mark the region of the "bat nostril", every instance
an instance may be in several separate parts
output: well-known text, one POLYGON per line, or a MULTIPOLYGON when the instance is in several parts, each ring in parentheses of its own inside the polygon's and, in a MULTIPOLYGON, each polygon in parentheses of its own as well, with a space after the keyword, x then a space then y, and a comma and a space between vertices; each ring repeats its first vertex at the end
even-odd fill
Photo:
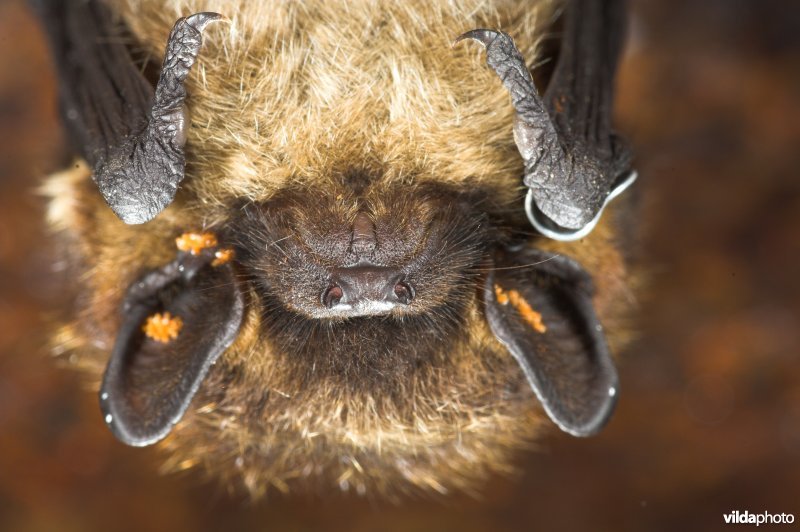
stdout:
POLYGON ((323 305, 330 309, 337 305, 340 301, 343 296, 343 291, 341 287, 335 284, 333 284, 326 289, 323 293, 321 298, 323 305))
POLYGON ((394 293, 400 303, 407 305, 413 300, 415 294, 413 288, 408 284, 404 282, 398 282, 394 287, 394 293))
POLYGON ((405 281, 402 273, 392 268, 360 265, 352 267, 337 268, 332 274, 320 298, 322 305, 334 313, 325 315, 348 316, 384 315, 399 306, 409 305, 415 296, 414 289, 405 281))

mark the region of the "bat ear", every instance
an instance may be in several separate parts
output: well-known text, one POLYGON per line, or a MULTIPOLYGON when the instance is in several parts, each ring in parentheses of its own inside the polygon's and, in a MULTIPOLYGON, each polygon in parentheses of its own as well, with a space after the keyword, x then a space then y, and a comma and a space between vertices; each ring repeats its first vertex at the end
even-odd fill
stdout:
POLYGON ((592 306, 593 285, 589 276, 575 261, 560 255, 550 256, 538 250, 526 249, 521 251, 497 253, 495 267, 485 281, 485 307, 487 319, 493 333, 520 365, 530 385, 549 416, 562 430, 576 436, 587 436, 598 432, 608 420, 614 407, 618 390, 618 379, 601 326, 592 306))
POLYGON ((207 249, 195 255, 182 252, 178 258, 160 269, 149 272, 130 286, 123 307, 123 320, 105 374, 100 394, 101 406, 107 424, 118 439, 129 445, 144 446, 152 444, 165 437, 182 417, 211 366, 236 337, 243 315, 243 295, 237 285, 232 264, 218 264, 213 251, 207 249))

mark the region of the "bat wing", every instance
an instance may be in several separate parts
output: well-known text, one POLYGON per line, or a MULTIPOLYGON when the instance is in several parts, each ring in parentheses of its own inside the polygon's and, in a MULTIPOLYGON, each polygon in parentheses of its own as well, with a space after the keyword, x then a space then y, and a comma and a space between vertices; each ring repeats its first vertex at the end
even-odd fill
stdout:
POLYGON ((57 1, 41 1, 34 2, 46 29, 58 73, 61 107, 68 133, 75 140, 77 149, 90 165, 96 166, 102 161, 109 159, 112 150, 146 124, 154 93, 152 85, 147 81, 131 58, 122 29, 112 23, 111 15, 103 5, 97 2, 57 1))
POLYGON ((113 23, 111 13, 99 1, 63 0, 35 0, 33 4, 43 21, 53 52, 59 78, 61 106, 67 128, 81 154, 94 169, 93 175, 100 191, 114 212, 126 223, 142 223, 151 219, 172 202, 178 186, 184 175, 185 162, 183 148, 186 138, 186 118, 183 104, 186 94, 183 83, 200 49, 202 31, 208 23, 220 17, 215 13, 200 13, 178 20, 169 36, 164 63, 155 88, 149 83, 131 56, 126 44, 129 39, 122 27, 113 23))
POLYGON ((573 240, 583 237, 595 226, 605 205, 633 182, 637 173, 630 171, 631 156, 625 142, 612 130, 613 80, 625 32, 625 13, 623 0, 571 0, 565 9, 560 50, 555 68, 543 98, 539 95, 524 59, 509 35, 495 30, 479 29, 465 33, 457 40, 472 39, 486 45, 488 65, 496 72, 511 96, 515 111, 514 138, 525 163, 524 183, 529 189, 526 208, 531 223, 544 235, 559 240, 573 240))

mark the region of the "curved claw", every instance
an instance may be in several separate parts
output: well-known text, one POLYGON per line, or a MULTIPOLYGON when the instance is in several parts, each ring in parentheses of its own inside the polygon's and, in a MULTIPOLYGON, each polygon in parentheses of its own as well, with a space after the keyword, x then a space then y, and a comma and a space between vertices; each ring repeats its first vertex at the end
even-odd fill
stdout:
POLYGON ((453 41, 452 46, 454 46, 464 40, 470 39, 481 43, 485 46, 489 46, 493 40, 501 34, 495 30, 483 29, 475 29, 464 33, 459 36, 453 41))
POLYGON ((185 22, 193 27, 201 33, 209 23, 220 20, 224 17, 220 14, 215 12, 199 12, 184 18, 185 22))

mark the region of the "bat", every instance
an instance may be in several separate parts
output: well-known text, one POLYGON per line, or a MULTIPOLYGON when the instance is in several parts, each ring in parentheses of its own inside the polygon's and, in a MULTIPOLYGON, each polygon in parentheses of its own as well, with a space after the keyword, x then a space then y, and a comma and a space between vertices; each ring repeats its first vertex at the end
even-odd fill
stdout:
POLYGON ((594 435, 609 421, 620 389, 611 349, 624 345, 626 315, 630 310, 631 201, 608 204, 636 179, 627 145, 612 129, 613 81, 625 29, 624 1, 548 0, 493 5, 482 1, 383 3, 212 2, 139 0, 35 0, 57 67, 64 124, 78 156, 75 166, 48 178, 49 218, 79 287, 69 321, 54 334, 54 344, 94 380, 104 421, 119 440, 133 446, 159 445, 171 469, 198 467, 257 496, 274 489, 334 487, 363 494, 474 489, 489 473, 508 471, 515 451, 528 445, 551 424, 574 436, 594 435))

